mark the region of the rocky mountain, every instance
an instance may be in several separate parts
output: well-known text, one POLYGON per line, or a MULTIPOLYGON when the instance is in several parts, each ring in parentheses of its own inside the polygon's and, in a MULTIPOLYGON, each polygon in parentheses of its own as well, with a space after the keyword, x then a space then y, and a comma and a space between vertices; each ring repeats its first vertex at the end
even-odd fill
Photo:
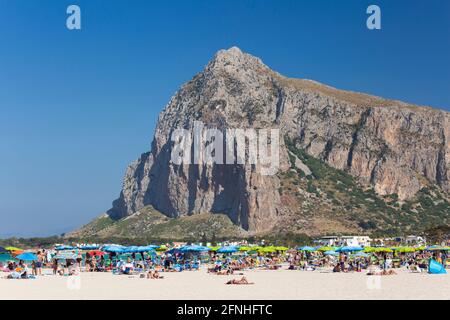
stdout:
MULTIPOLYGON (((190 216, 220 213, 226 215, 238 229, 246 234, 258 234, 272 232, 301 232, 313 234, 392 230, 392 232, 418 230, 431 225, 448 224, 450 217, 449 195, 450 157, 450 114, 444 111, 358 93, 340 90, 309 80, 287 78, 270 69, 259 59, 234 47, 219 51, 203 70, 179 89, 159 116, 155 134, 151 149, 128 167, 120 196, 106 214, 111 223, 129 218, 149 206, 170 219, 185 218, 190 216), (202 121, 206 127, 224 131, 228 128, 280 129, 279 171, 273 175, 261 174, 261 166, 250 164, 174 164, 171 157, 174 146, 171 136, 175 129, 192 129, 197 121, 202 121)), ((77 234, 101 232, 89 225, 81 230, 77 234)), ((143 224, 152 226, 151 219, 143 224)), ((146 232, 143 225, 139 232, 146 232)), ((136 231, 129 230, 131 237, 136 231)))

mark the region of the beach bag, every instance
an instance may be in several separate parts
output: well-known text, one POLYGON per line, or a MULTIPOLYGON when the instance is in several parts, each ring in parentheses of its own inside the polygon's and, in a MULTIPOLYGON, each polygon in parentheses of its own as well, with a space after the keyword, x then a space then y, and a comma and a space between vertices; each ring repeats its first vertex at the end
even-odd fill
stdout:
POLYGON ((428 271, 431 274, 445 274, 447 273, 443 265, 439 263, 433 259, 430 259, 430 261, 428 271))

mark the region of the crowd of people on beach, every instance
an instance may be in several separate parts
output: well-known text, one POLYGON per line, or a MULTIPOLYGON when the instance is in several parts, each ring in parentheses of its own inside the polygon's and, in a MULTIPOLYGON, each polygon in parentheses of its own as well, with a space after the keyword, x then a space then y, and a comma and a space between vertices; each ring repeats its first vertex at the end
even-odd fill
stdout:
POLYGON ((325 252, 319 248, 312 248, 305 250, 301 248, 265 251, 249 250, 234 250, 222 253, 218 250, 183 250, 183 248, 173 248, 159 251, 153 250, 137 252, 120 252, 102 251, 100 246, 98 249, 86 251, 76 247, 68 250, 40 249, 35 251, 31 261, 22 260, 20 254, 8 261, 0 262, 0 270, 6 273, 5 279, 20 279, 33 278, 44 275, 43 268, 51 269, 53 275, 66 276, 78 275, 82 272, 111 272, 116 275, 138 276, 145 279, 163 279, 162 273, 172 272, 195 271, 200 270, 202 266, 208 274, 230 276, 235 274, 243 277, 230 280, 226 284, 251 284, 242 273, 249 270, 277 270, 281 269, 306 271, 327 270, 334 273, 341 272, 364 272, 368 275, 396 275, 395 268, 405 268, 413 272, 422 272, 428 269, 431 260, 444 267, 450 264, 450 258, 447 247, 436 250, 410 250, 406 252, 399 252, 389 249, 366 253, 359 249, 343 251, 338 248, 333 251, 325 252))

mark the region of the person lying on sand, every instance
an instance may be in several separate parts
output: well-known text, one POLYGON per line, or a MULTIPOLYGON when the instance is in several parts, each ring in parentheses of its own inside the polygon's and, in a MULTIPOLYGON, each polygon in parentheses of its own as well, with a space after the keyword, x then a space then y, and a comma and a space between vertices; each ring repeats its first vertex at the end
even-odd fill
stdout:
POLYGON ((253 284, 255 283, 248 282, 248 281, 244 275, 241 279, 233 279, 229 280, 226 284, 244 285, 248 285, 253 284))
POLYGON ((234 270, 230 267, 225 270, 221 270, 214 272, 216 275, 229 275, 234 274, 234 270))
POLYGON ((395 275, 397 274, 394 270, 390 269, 392 270, 384 270, 380 272, 368 272, 367 275, 377 275, 382 276, 391 275, 395 275))
POLYGON ((151 270, 147 273, 147 279, 163 279, 164 277, 160 275, 158 271, 154 270, 155 271, 151 270))

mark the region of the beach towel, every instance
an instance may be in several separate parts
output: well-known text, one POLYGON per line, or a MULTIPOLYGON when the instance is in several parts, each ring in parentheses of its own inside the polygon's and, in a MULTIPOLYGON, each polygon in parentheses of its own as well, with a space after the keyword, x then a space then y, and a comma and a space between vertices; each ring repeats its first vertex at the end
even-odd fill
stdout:
POLYGON ((444 266, 433 259, 430 259, 430 261, 428 271, 431 274, 445 274, 447 273, 444 266))

